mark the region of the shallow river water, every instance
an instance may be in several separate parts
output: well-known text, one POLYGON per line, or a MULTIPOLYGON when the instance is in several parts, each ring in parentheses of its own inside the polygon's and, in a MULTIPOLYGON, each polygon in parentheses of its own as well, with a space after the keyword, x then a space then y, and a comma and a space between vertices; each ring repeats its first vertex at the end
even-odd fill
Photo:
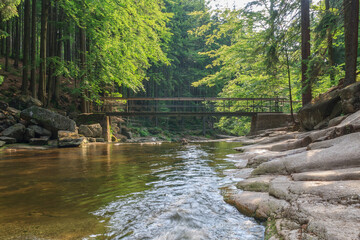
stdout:
POLYGON ((254 240, 263 239, 264 227, 252 219, 242 215, 233 207, 225 203, 220 190, 236 180, 222 174, 225 169, 233 168, 234 163, 230 155, 238 144, 220 142, 218 143, 200 143, 185 145, 167 143, 159 144, 108 144, 90 145, 84 148, 64 149, 54 149, 38 151, 32 150, 8 150, 0 153, 0 239, 156 239, 160 240, 205 239, 254 240))

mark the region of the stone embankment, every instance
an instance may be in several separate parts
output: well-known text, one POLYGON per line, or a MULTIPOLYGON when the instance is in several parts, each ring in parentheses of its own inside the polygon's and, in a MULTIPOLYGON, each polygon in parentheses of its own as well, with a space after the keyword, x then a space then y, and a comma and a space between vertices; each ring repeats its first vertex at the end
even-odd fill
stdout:
POLYGON ((296 240, 300 239, 355 240, 360 240, 360 110, 350 115, 329 119, 325 129, 306 132, 290 132, 279 129, 266 131, 259 135, 249 138, 244 137, 240 141, 243 146, 236 149, 241 152, 235 156, 239 161, 236 166, 240 169, 234 172, 236 176, 244 179, 236 185, 238 190, 232 191, 226 197, 227 201, 236 206, 239 211, 245 214, 267 222, 266 239, 287 239, 296 240))
POLYGON ((16 101, 10 103, 13 107, 10 107, 8 103, 0 102, 0 148, 7 144, 24 143, 36 146, 67 147, 78 147, 90 142, 104 142, 103 131, 100 124, 81 125, 77 127, 76 122, 68 117, 64 116, 64 115, 41 107, 42 103, 37 100, 27 96, 18 98, 16 101), (20 110, 15 108, 14 107, 20 107, 20 110))

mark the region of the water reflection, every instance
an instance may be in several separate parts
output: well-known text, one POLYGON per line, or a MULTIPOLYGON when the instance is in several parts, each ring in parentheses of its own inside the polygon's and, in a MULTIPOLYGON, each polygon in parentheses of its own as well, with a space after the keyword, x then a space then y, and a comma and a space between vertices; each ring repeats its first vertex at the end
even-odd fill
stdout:
POLYGON ((230 153, 233 146, 229 143, 210 143, 204 144, 183 146, 175 144, 149 145, 113 145, 109 144, 93 145, 80 149, 56 149, 41 151, 21 151, 0 153, 0 236, 6 239, 39 237, 49 239, 142 239, 262 239, 264 229, 252 220, 241 215, 231 206, 225 204, 219 190, 220 187, 230 183, 232 179, 220 175, 222 171, 232 165, 230 160, 226 160, 226 154, 230 153))

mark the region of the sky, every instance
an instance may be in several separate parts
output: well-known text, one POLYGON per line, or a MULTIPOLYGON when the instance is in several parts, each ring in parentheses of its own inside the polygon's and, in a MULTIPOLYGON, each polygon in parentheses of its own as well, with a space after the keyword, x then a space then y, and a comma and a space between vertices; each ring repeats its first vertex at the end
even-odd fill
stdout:
MULTIPOLYGON (((219 9, 224 8, 228 8, 233 9, 233 5, 234 6, 238 9, 243 7, 249 2, 254 1, 252 0, 209 0, 210 2, 210 6, 214 9, 218 8, 219 9)), ((318 1, 320 0, 314 0, 311 2, 316 3, 320 2, 318 1)))
POLYGON ((210 2, 210 6, 213 8, 228 8, 232 9, 234 5, 236 8, 240 8, 245 6, 248 2, 253 1, 251 0, 209 0, 210 2))

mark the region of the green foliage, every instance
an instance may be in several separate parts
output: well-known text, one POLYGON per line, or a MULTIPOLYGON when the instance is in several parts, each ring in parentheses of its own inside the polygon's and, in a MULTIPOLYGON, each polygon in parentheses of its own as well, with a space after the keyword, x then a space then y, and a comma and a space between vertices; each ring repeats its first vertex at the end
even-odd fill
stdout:
POLYGON ((18 15, 17 8, 17 7, 21 2, 21 0, 4 0, 0 1, 0 11, 1 19, 2 21, 6 21, 13 17, 18 15))
POLYGON ((61 5, 71 19, 76 22, 77 26, 81 28, 85 28, 90 48, 86 56, 86 70, 73 67, 69 69, 63 68, 62 72, 70 74, 72 78, 82 77, 86 77, 86 81, 81 81, 81 88, 90 91, 92 97, 96 97, 108 87, 119 86, 125 86, 135 91, 143 89, 142 81, 146 78, 146 69, 150 67, 150 62, 169 64, 167 57, 161 48, 162 43, 167 41, 170 35, 166 26, 171 14, 162 13, 163 6, 162 1, 158 0, 154 1, 144 0, 140 0, 135 2, 130 0, 114 1, 110 0, 98 1, 84 0, 86 1, 71 1, 61 0, 61 5))

